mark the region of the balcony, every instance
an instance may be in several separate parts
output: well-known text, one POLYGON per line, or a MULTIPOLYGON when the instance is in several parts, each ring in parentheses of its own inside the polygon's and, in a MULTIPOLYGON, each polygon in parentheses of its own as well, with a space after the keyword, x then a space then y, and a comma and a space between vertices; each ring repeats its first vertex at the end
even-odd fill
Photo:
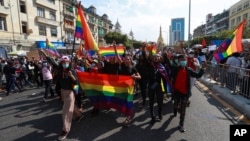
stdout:
POLYGON ((7 15, 11 12, 10 11, 9 7, 5 6, 0 6, 0 14, 7 15))
POLYGON ((57 5, 51 3, 46 0, 35 0, 35 3, 40 5, 51 9, 56 10, 58 9, 57 5))
POLYGON ((65 30, 68 31, 74 31, 75 29, 75 27, 67 24, 65 24, 64 27, 65 30))
POLYGON ((48 19, 41 17, 37 16, 36 19, 37 22, 49 25, 55 26, 59 26, 61 24, 57 21, 48 19))
POLYGON ((75 14, 74 13, 69 11, 65 9, 64 8, 64 12, 63 12, 66 17, 70 17, 74 19, 75 18, 75 14))

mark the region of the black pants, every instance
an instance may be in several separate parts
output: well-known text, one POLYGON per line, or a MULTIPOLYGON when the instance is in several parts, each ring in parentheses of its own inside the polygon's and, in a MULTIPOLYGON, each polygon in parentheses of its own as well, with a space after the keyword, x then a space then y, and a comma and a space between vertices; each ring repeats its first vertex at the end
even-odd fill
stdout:
POLYGON ((162 115, 163 99, 163 94, 162 89, 160 84, 157 85, 155 89, 151 89, 150 86, 152 85, 150 82, 149 86, 149 90, 148 94, 149 98, 149 102, 150 110, 151 118, 154 118, 155 114, 154 113, 154 105, 155 95, 156 97, 158 108, 158 116, 161 117, 162 115))
POLYGON ((184 124, 185 115, 186 111, 187 104, 189 97, 190 96, 186 95, 176 92, 175 91, 173 96, 174 100, 174 113, 176 116, 177 112, 179 103, 180 105, 180 123, 179 121, 180 126, 183 126, 184 124))
POLYGON ((139 84, 141 92, 141 94, 143 102, 143 106, 147 105, 146 104, 147 89, 148 81, 147 80, 140 79, 142 80, 139 80, 139 84))
POLYGON ((51 96, 53 97, 54 96, 54 92, 52 88, 52 79, 50 80, 44 80, 45 88, 44 98, 48 98, 48 94, 50 91, 51 96))

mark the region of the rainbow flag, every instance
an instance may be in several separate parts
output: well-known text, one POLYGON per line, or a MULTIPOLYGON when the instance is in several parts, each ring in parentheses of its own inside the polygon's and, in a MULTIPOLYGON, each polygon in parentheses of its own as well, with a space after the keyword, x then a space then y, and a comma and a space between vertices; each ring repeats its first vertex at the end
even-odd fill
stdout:
POLYGON ((59 53, 56 49, 54 45, 46 38, 46 50, 51 54, 57 57, 60 57, 60 54, 59 53))
POLYGON ((152 52, 152 55, 155 55, 157 51, 156 44, 154 43, 150 44, 148 44, 146 45, 146 49, 148 52, 152 52))
POLYGON ((90 100, 93 103, 94 107, 102 109, 105 108, 113 108, 119 111, 125 115, 130 117, 133 113, 133 98, 134 84, 134 80, 130 77, 132 76, 115 75, 101 74, 95 73, 81 72, 77 72, 78 77, 79 79, 79 83, 85 94, 90 100))
POLYGON ((75 37, 79 38, 83 40, 84 40, 84 45, 86 50, 98 50, 98 46, 94 39, 87 22, 85 18, 83 10, 81 8, 81 3, 79 2, 76 22, 75 35, 75 37))
MULTIPOLYGON (((99 53, 101 56, 112 57, 110 56, 115 56, 115 54, 114 47, 112 46, 108 46, 110 47, 100 47, 99 49, 99 53)), ((124 53, 124 46, 120 45, 115 48, 117 48, 117 52, 119 56, 122 56, 124 53)))
POLYGON ((220 47, 216 50, 214 54, 213 54, 216 61, 219 62, 224 59, 231 55, 232 53, 241 52, 243 50, 242 45, 242 35, 245 23, 246 23, 246 20, 243 20, 240 24, 234 31, 233 33, 229 38, 224 41, 223 42, 220 47))
POLYGON ((84 52, 81 42, 78 49, 78 50, 76 54, 79 58, 80 57, 84 56, 84 52))

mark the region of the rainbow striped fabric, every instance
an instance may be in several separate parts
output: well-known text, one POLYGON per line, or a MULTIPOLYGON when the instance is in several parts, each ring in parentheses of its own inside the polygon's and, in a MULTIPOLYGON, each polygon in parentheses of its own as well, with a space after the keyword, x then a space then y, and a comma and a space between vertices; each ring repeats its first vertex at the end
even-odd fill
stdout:
POLYGON ((75 35, 75 37, 79 38, 83 40, 84 40, 84 45, 86 50, 98 50, 98 46, 95 40, 94 39, 87 22, 86 21, 83 10, 82 11, 81 4, 79 3, 76 22, 75 35))
POLYGON ((155 55, 157 51, 156 44, 154 43, 149 44, 149 42, 146 46, 146 50, 149 52, 152 52, 152 55, 155 55))
MULTIPOLYGON (((100 47, 99 49, 99 53, 101 56, 112 57, 110 56, 115 56, 114 46, 113 48, 113 46, 109 46, 107 47, 100 47)), ((124 46, 122 45, 120 45, 115 48, 117 48, 117 52, 119 56, 122 56, 124 53, 124 46)))
POLYGON ((242 45, 242 35, 245 23, 246 23, 246 20, 243 20, 238 27, 234 30, 233 34, 229 38, 224 41, 223 42, 219 48, 215 51, 214 56, 215 60, 218 62, 219 62, 224 59, 231 55, 232 53, 241 52, 243 50, 242 45))
POLYGON ((101 108, 99 109, 108 108, 113 108, 119 111, 125 115, 130 117, 133 113, 133 100, 134 82, 131 76, 115 75, 101 74, 95 73, 81 72, 77 72, 78 77, 79 79, 79 83, 85 94, 90 100, 93 104, 95 108, 101 108))
POLYGON ((57 57, 60 57, 61 56, 57 50, 56 49, 54 45, 46 38, 46 50, 51 54, 57 57))

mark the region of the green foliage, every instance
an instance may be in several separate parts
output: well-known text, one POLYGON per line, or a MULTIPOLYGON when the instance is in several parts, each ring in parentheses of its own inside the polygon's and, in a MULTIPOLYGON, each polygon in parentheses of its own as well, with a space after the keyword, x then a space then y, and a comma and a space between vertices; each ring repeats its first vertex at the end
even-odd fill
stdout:
POLYGON ((106 42, 106 43, 111 44, 114 42, 112 41, 116 41, 117 44, 122 44, 126 45, 126 43, 128 40, 128 39, 127 35, 121 34, 117 32, 108 32, 104 37, 104 38, 106 42))

